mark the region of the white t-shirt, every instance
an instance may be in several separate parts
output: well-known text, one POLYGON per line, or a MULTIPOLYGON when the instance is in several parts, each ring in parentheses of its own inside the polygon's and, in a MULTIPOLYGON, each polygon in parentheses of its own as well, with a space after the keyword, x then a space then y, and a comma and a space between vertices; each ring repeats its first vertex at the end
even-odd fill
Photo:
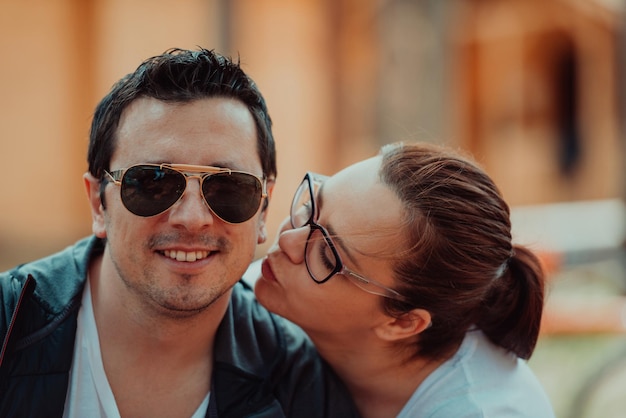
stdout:
MULTIPOLYGON (((89 280, 87 280, 82 299, 82 306, 78 313, 76 338, 74 348, 73 360, 63 418, 120 418, 120 414, 113 394, 103 367, 98 334, 93 309, 89 280)), ((191 418, 201 418, 205 417, 209 402, 210 393, 209 392, 191 418)))
POLYGON ((397 418, 554 418, 554 413, 546 393, 526 362, 490 342, 481 331, 476 330, 468 332, 461 346, 455 355, 430 374, 414 393, 397 418))

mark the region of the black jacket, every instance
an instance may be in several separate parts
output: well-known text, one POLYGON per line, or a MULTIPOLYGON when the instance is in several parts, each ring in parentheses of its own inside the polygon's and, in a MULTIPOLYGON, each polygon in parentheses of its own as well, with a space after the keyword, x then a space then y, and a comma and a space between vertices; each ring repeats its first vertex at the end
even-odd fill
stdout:
MULTIPOLYGON (((92 255, 103 251, 102 242, 94 237, 81 241, 59 253, 0 274, 0 392, 0 417, 62 417, 69 379, 77 321, 88 264, 92 255)), ((319 357, 312 345, 301 330, 285 320, 270 313, 257 303, 249 286, 241 281, 234 286, 230 305, 217 332, 211 398, 215 401, 220 418, 257 417, 342 417, 357 417, 355 409, 344 387, 319 357)))

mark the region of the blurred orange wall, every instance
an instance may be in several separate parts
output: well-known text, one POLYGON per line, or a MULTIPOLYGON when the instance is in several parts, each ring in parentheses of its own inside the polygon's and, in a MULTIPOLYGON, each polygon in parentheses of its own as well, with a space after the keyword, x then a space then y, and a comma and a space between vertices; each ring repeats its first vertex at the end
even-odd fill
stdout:
POLYGON ((141 61, 171 47, 194 48, 201 46, 241 59, 242 68, 255 80, 266 97, 273 121, 278 153, 279 179, 270 208, 268 224, 269 241, 258 249, 259 256, 268 247, 280 222, 287 214, 291 196, 306 169, 329 173, 337 169, 336 160, 328 151, 332 144, 333 97, 329 87, 332 76, 320 41, 328 32, 325 4, 316 0, 286 1, 166 0, 90 0, 33 0, 28 2, 0 0, 0 44, 3 56, 0 72, 0 185, 0 271, 58 250, 91 233, 91 220, 81 175, 85 172, 89 125, 94 107, 120 77, 134 70, 141 61))

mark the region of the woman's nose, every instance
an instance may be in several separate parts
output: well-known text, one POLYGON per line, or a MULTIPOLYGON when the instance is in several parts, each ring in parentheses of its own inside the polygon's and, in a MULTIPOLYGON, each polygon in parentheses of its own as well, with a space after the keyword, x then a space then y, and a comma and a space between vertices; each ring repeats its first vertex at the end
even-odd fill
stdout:
POLYGON ((304 257, 306 244, 309 234, 310 229, 308 225, 300 228, 293 228, 288 220, 281 225, 280 232, 277 239, 278 246, 283 253, 285 253, 294 264, 299 264, 304 262, 304 257))

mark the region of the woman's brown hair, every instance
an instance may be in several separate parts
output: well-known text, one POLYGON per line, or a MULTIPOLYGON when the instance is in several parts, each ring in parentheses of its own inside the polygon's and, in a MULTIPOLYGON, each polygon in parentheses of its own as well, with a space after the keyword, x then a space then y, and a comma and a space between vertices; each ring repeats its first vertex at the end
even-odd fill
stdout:
POLYGON ((467 331, 474 327, 480 328, 491 341, 525 359, 531 356, 538 337, 544 300, 544 275, 539 260, 529 249, 512 243, 509 208, 493 181, 476 162, 450 149, 429 144, 406 144, 399 143, 382 147, 381 181, 397 193, 404 206, 406 251, 402 251, 394 261, 395 278, 397 290, 406 297, 406 301, 384 299, 385 308, 389 313, 400 314, 414 308, 426 309, 432 315, 432 326, 420 334, 416 355, 441 358, 458 347, 467 331))

